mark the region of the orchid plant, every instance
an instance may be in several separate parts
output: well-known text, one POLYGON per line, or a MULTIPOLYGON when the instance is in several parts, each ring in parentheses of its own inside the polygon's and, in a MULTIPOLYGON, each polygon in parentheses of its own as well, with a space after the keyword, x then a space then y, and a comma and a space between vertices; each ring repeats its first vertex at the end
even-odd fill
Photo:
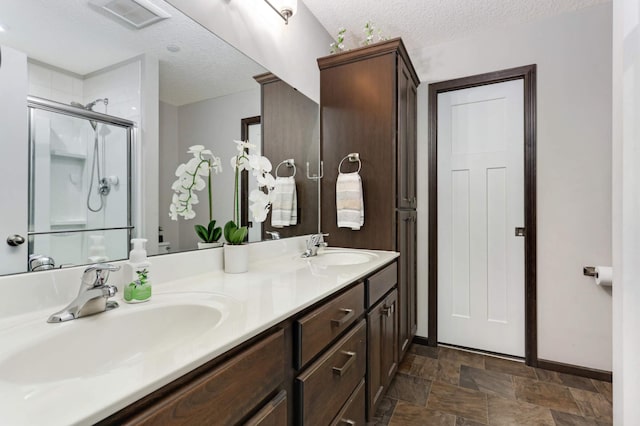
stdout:
POLYGON ((231 165, 235 172, 234 183, 234 196, 233 219, 225 224, 224 231, 225 238, 228 243, 234 245, 242 244, 244 241, 248 232, 247 226, 240 226, 240 207, 239 186, 240 174, 244 169, 252 173, 258 184, 258 189, 253 189, 249 195, 249 209, 255 222, 265 222, 273 196, 273 190, 275 186, 275 179, 271 173, 272 167, 270 162, 266 157, 249 153, 249 148, 254 148, 256 146, 244 141, 235 141, 238 154, 231 158, 231 165))
POLYGON ((211 151, 200 145, 190 146, 188 152, 194 156, 186 163, 179 165, 175 173, 177 179, 171 187, 174 192, 169 211, 170 218, 177 221, 180 215, 187 220, 194 219, 196 214, 192 207, 200 202, 195 191, 207 188, 208 198, 209 221, 206 226, 198 224, 194 226, 197 235, 205 243, 217 242, 221 237, 222 229, 216 226, 216 222, 213 218, 212 189, 212 174, 223 172, 220 158, 213 155, 211 151))

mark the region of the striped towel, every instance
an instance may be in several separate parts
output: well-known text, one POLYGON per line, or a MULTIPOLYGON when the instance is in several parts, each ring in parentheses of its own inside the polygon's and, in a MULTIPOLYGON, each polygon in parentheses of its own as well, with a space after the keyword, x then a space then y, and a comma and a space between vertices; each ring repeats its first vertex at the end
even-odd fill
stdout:
POLYGON ((360 175, 356 172, 350 173, 339 173, 336 182, 336 198, 337 220, 338 227, 349 228, 353 230, 359 230, 364 224, 364 208, 362 182, 360 175))
POLYGON ((271 209, 271 226, 279 228, 297 224, 297 195, 295 179, 292 175, 288 177, 277 177, 274 190, 274 198, 271 209))

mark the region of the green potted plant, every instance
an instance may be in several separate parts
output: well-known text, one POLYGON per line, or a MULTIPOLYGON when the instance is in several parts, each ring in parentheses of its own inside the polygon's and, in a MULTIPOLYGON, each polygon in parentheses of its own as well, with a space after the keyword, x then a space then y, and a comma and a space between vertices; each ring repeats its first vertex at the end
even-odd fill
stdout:
POLYGON ((195 218, 196 214, 192 207, 200 201, 195 192, 207 188, 209 220, 206 225, 196 224, 194 228, 197 235, 202 241, 198 243, 198 248, 206 248, 223 246, 219 240, 222 235, 222 229, 216 226, 216 222, 213 218, 212 174, 219 174, 222 170, 220 158, 214 156, 210 150, 206 149, 201 145, 194 145, 189 148, 188 153, 193 154, 193 158, 177 167, 175 174, 178 179, 172 184, 173 196, 169 213, 170 218, 177 221, 180 215, 187 220, 195 218))
POLYGON ((227 243, 224 247, 224 264, 225 272, 232 273, 239 273, 248 271, 249 263, 249 247, 245 243, 248 232, 247 226, 240 226, 240 200, 239 191, 240 173, 244 170, 251 172, 258 182, 259 189, 253 189, 249 195, 249 209, 255 222, 262 222, 266 219, 271 203, 272 191, 275 185, 275 178, 271 174, 272 166, 269 160, 264 156, 249 154, 248 150, 256 146, 242 141, 234 141, 237 145, 238 154, 231 158, 231 164, 234 170, 234 183, 233 220, 228 221, 224 227, 224 236, 227 243))

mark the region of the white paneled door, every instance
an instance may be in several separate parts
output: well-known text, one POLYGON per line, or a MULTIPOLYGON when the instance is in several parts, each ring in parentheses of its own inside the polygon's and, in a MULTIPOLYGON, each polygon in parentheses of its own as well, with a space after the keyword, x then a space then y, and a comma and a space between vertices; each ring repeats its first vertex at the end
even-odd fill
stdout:
POLYGON ((516 356, 524 356, 524 313, 525 309, 524 288, 524 237, 516 235, 516 228, 524 227, 524 97, 523 80, 519 79, 438 94, 437 140, 438 220, 438 338, 440 342, 516 356))

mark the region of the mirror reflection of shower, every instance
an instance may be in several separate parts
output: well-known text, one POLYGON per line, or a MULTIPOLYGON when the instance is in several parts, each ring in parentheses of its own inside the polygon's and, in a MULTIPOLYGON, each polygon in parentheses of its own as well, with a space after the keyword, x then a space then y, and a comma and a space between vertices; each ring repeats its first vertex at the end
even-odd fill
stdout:
MULTIPOLYGON (((122 114, 122 109, 115 96, 104 97, 105 93, 88 97, 84 103, 62 103, 32 96, 28 96, 29 114, 29 216, 28 233, 29 255, 42 255, 49 259, 55 259, 57 265, 91 263, 126 258, 132 231, 131 151, 134 141, 134 122, 117 116, 106 114, 107 106, 110 114, 122 114)), ((34 261, 32 268, 37 266, 34 261)))
MULTIPOLYGON (((105 202, 105 197, 109 195, 112 184, 117 185, 117 178, 109 177, 104 177, 101 172, 101 165, 104 170, 104 160, 105 140, 106 136, 110 133, 109 127, 102 124, 99 132, 98 129, 98 123, 93 120, 89 120, 94 132, 94 137, 93 158, 86 204, 88 209, 92 212, 98 212, 103 209, 105 202), (99 204, 92 206, 92 197, 94 182, 97 186, 97 190, 96 195, 98 196, 99 204), (102 142, 102 147, 100 147, 100 139, 102 142)), ((92 111, 95 105, 99 103, 104 103, 104 114, 108 114, 108 105, 109 101, 107 97, 97 99, 85 105, 74 101, 70 102, 70 105, 92 111)))

